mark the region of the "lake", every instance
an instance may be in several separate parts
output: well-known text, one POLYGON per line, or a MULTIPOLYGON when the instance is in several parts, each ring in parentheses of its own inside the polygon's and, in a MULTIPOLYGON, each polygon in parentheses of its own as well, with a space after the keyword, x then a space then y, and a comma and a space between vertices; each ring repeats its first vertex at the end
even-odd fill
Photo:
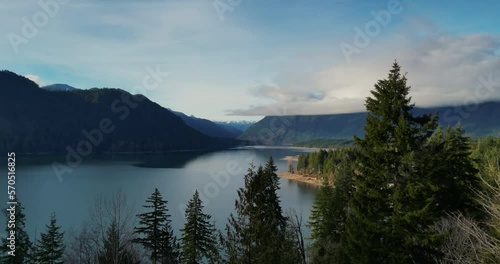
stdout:
MULTIPOLYGON (((163 154, 141 154, 119 155, 87 158, 71 172, 62 176, 62 181, 57 177, 51 165, 55 161, 63 163, 64 157, 39 156, 33 157, 18 157, 16 161, 16 192, 25 209, 28 233, 33 238, 35 233, 45 230, 51 212, 56 212, 58 224, 65 230, 78 229, 89 217, 89 209, 100 195, 107 197, 118 191, 125 193, 129 204, 139 213, 146 200, 157 187, 168 203, 173 228, 177 234, 184 223, 183 213, 185 206, 197 188, 205 205, 205 212, 211 214, 217 228, 223 230, 229 216, 234 210, 234 203, 237 196, 237 189, 244 186, 243 178, 251 161, 256 166, 265 164, 270 155, 274 158, 279 172, 287 170, 287 162, 281 159, 289 155, 296 155, 312 149, 261 147, 248 147, 245 148, 212 152, 175 152, 163 154)), ((318 187, 281 178, 279 194, 283 211, 296 210, 306 224, 318 187)), ((0 184, 1 190, 6 190, 6 178, 0 184)), ((7 194, 2 195, 1 201, 5 206, 7 199, 7 194)), ((304 232, 309 236, 309 229, 304 232)), ((4 227, 0 232, 4 235, 4 227)))

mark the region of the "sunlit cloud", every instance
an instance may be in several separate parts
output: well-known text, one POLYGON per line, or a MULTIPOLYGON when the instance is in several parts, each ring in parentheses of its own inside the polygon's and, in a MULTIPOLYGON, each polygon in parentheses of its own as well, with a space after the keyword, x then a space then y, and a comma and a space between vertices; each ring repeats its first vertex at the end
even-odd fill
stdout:
POLYGON ((28 74, 23 76, 30 80, 34 82, 40 86, 40 87, 45 85, 45 84, 41 79, 39 76, 31 74, 28 74))
MULTIPOLYGON (((412 99, 420 106, 433 106, 447 104, 463 104, 466 99, 475 96, 477 86, 482 84, 480 78, 487 78, 491 75, 494 83, 500 84, 500 42, 498 37, 481 34, 458 36, 453 36, 445 34, 436 34, 417 41, 413 39, 399 39, 394 43, 379 43, 387 48, 378 50, 379 54, 368 54, 357 59, 348 64, 339 63, 320 71, 306 74, 285 73, 276 78, 272 85, 265 85, 249 88, 255 96, 271 99, 270 103, 229 111, 230 115, 270 115, 273 109, 287 109, 287 114, 324 114, 363 111, 365 98, 370 96, 370 91, 377 80, 385 78, 395 58, 403 66, 402 70, 407 72, 408 84, 412 86, 412 99), (317 97, 310 94, 321 95, 317 97)), ((500 86, 484 98, 478 98, 482 101, 500 99, 500 86)), ((396 39, 387 39, 392 42, 396 39)))

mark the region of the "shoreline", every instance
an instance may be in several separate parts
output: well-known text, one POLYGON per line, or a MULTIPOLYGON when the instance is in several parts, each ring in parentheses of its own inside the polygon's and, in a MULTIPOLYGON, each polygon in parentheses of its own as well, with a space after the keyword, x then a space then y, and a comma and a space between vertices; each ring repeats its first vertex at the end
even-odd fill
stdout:
POLYGON ((279 177, 284 178, 291 180, 308 184, 320 187, 322 186, 322 184, 321 180, 319 180, 313 177, 305 176, 288 172, 281 172, 277 174, 279 177))

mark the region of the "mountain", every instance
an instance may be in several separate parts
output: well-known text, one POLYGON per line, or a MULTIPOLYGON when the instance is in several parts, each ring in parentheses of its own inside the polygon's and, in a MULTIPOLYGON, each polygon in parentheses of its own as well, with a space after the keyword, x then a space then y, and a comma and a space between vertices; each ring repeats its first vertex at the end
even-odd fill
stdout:
MULTIPOLYGON (((292 145, 298 143, 318 139, 352 139, 352 135, 363 136, 363 130, 366 120, 366 112, 355 113, 323 115, 315 115, 273 116, 267 116, 252 126, 241 135, 238 139, 250 141, 254 144, 275 145, 292 145)), ((466 134, 472 136, 483 136, 487 135, 496 136, 500 136, 500 102, 485 102, 472 106, 447 106, 427 108, 414 108, 413 113, 419 115, 439 112, 439 124, 445 127, 450 126, 454 126, 460 123, 466 134)))
POLYGON ((242 134, 242 131, 237 130, 230 128, 232 127, 227 127, 221 126, 209 120, 195 117, 193 116, 188 116, 183 113, 172 111, 179 117, 189 126, 204 134, 212 137, 227 138, 236 138, 242 134))
POLYGON ((254 124, 257 122, 255 121, 212 121, 215 123, 221 126, 229 128, 234 128, 238 130, 239 131, 243 132, 245 131, 254 124))
POLYGON ((214 122, 214 123, 228 131, 237 136, 235 138, 239 137, 245 131, 243 131, 239 129, 234 126, 227 124, 219 122, 214 122))
POLYGON ((79 89, 66 84, 53 84, 51 85, 40 87, 40 88, 51 91, 70 91, 79 89))
POLYGON ((95 88, 87 90, 51 91, 39 88, 37 84, 26 78, 8 71, 0 71, 0 151, 15 151, 19 153, 66 153, 74 151, 88 155, 89 152, 131 152, 210 149, 222 148, 233 146, 240 142, 232 139, 211 138, 186 125, 182 119, 171 112, 141 95, 132 95, 124 90, 107 88, 99 89, 95 88))

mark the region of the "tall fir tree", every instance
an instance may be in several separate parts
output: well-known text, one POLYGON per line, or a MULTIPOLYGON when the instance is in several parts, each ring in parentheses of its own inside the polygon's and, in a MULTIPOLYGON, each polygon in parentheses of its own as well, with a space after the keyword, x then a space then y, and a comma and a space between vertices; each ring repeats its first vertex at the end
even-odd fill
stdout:
POLYGON ((14 210, 7 208, 3 210, 6 218, 6 229, 5 229, 7 237, 2 237, 1 248, 2 257, 0 259, 1 263, 10 264, 15 264, 34 263, 34 248, 25 229, 26 227, 25 223, 26 219, 24 212, 24 208, 17 198, 15 200, 17 203, 14 210), (7 238, 11 235, 11 231, 14 231, 15 243, 15 252, 10 248, 11 242, 7 238), (11 212, 13 212, 14 220, 11 220, 11 212), (13 252, 14 255, 10 255, 9 252, 13 252))
MULTIPOLYGON (((413 258, 407 248, 407 233, 401 225, 401 220, 408 216, 406 211, 399 205, 412 202, 404 201, 407 193, 407 182, 413 180, 407 170, 412 168, 412 158, 415 154, 426 142, 436 127, 436 116, 425 115, 416 117, 412 115, 413 104, 412 104, 406 77, 400 73, 400 67, 395 61, 387 79, 379 80, 375 85, 375 89, 371 91, 373 97, 367 98, 366 103, 367 114, 364 139, 355 137, 355 143, 360 148, 359 167, 359 175, 354 177, 355 189, 351 204, 352 214, 348 221, 344 246, 347 254, 353 263, 401 263, 412 262, 413 258)), ((420 180, 415 180, 415 184, 421 184, 420 180)))
POLYGON ((130 244, 128 245, 124 245, 120 243, 120 237, 119 230, 115 221, 113 221, 107 231, 107 236, 103 243, 104 247, 99 254, 98 259, 99 264, 138 264, 139 262, 135 253, 132 249, 130 244))
POLYGON ((187 264, 214 263, 218 260, 218 253, 216 231, 214 224, 210 220, 212 216, 203 212, 204 207, 200 198, 197 189, 192 198, 188 203, 185 213, 186 221, 183 229, 181 229, 182 234, 181 241, 183 263, 187 264))
POLYGON ((179 262, 179 247, 171 226, 171 222, 167 207, 167 201, 163 200, 162 196, 156 187, 155 190, 152 194, 146 201, 145 208, 149 209, 149 211, 136 215, 139 219, 139 226, 134 228, 134 233, 139 236, 133 241, 141 245, 150 252, 150 258, 153 263, 166 263, 173 264, 179 262))
POLYGON ((36 249, 38 263, 57 264, 62 264, 65 247, 64 240, 64 232, 60 231, 61 227, 57 225, 57 222, 55 213, 52 213, 50 219, 50 224, 46 226, 46 233, 41 233, 40 236, 41 237, 37 244, 37 251, 36 249))
POLYGON ((374 98, 367 98, 366 105, 368 112, 364 139, 355 137, 355 141, 360 150, 359 161, 357 165, 359 174, 354 177, 354 194, 350 204, 351 212, 342 241, 343 250, 353 263, 426 263, 435 261, 440 259, 439 247, 445 235, 437 233, 431 226, 450 213, 459 212, 472 216, 479 216, 473 190, 479 190, 478 176, 470 157, 470 148, 469 139, 463 136, 463 132, 460 127, 453 129, 449 128, 444 132, 437 125, 437 115, 413 116, 411 100, 405 76, 401 75, 399 65, 395 63, 387 79, 378 81, 372 94, 374 98))
POLYGON ((255 183, 255 188, 256 192, 254 193, 256 201, 255 216, 252 226, 256 232, 256 249, 261 255, 257 260, 258 263, 283 263, 283 242, 285 238, 287 218, 283 216, 280 200, 277 191, 280 189, 279 184, 279 178, 276 174, 277 168, 272 157, 270 157, 267 162, 264 168, 259 168, 257 172, 257 177, 255 183))
POLYGON ((316 194, 313 206, 312 206, 310 218, 308 224, 311 229, 311 238, 313 242, 309 249, 311 253, 310 258, 312 263, 329 263, 335 256, 335 246, 337 246, 330 242, 333 240, 331 236, 332 232, 335 227, 333 226, 336 219, 334 213, 332 212, 334 200, 333 199, 333 187, 329 182, 327 177, 323 177, 323 182, 318 193, 316 194))
POLYGON ((332 174, 333 180, 330 182, 326 173, 323 174, 323 183, 320 190, 316 196, 314 204, 312 209, 309 223, 312 232, 311 235, 313 242, 311 246, 310 263, 347 263, 347 258, 341 249, 341 239, 345 231, 345 226, 349 209, 349 203, 352 198, 352 183, 354 172, 354 164, 356 156, 354 147, 335 151, 330 153, 331 157, 332 174))
POLYGON ((226 258, 225 262, 230 264, 243 263, 252 263, 253 257, 255 254, 255 243, 250 228, 251 223, 250 218, 254 212, 254 201, 252 184, 257 176, 254 165, 252 163, 247 171, 247 173, 244 177, 245 187, 237 190, 238 198, 235 202, 235 206, 236 216, 232 212, 229 217, 225 236, 221 235, 221 243, 226 251, 226 258))
POLYGON ((438 193, 440 204, 438 210, 448 212, 461 211, 465 215, 476 216, 480 216, 481 212, 477 211, 479 206, 475 194, 472 190, 477 191, 481 189, 480 184, 480 180, 478 176, 478 171, 474 166, 471 156, 471 146, 470 139, 466 137, 460 125, 455 128, 448 127, 444 133, 444 138, 443 153, 446 155, 439 155, 440 158, 444 158, 441 164, 446 164, 447 171, 438 173, 447 176, 437 178, 438 182, 442 187, 438 193))
POLYGON ((227 258, 225 262, 232 263, 301 263, 300 255, 295 259, 291 258, 286 254, 286 250, 295 247, 294 241, 284 241, 294 236, 287 235, 287 218, 283 216, 279 198, 277 194, 279 187, 279 179, 276 173, 277 168, 271 157, 265 167, 259 166, 256 171, 253 165, 248 169, 248 173, 245 176, 245 187, 238 190, 238 199, 235 203, 236 215, 230 214, 229 222, 226 226, 226 235, 221 237, 222 243, 226 251, 227 258))

